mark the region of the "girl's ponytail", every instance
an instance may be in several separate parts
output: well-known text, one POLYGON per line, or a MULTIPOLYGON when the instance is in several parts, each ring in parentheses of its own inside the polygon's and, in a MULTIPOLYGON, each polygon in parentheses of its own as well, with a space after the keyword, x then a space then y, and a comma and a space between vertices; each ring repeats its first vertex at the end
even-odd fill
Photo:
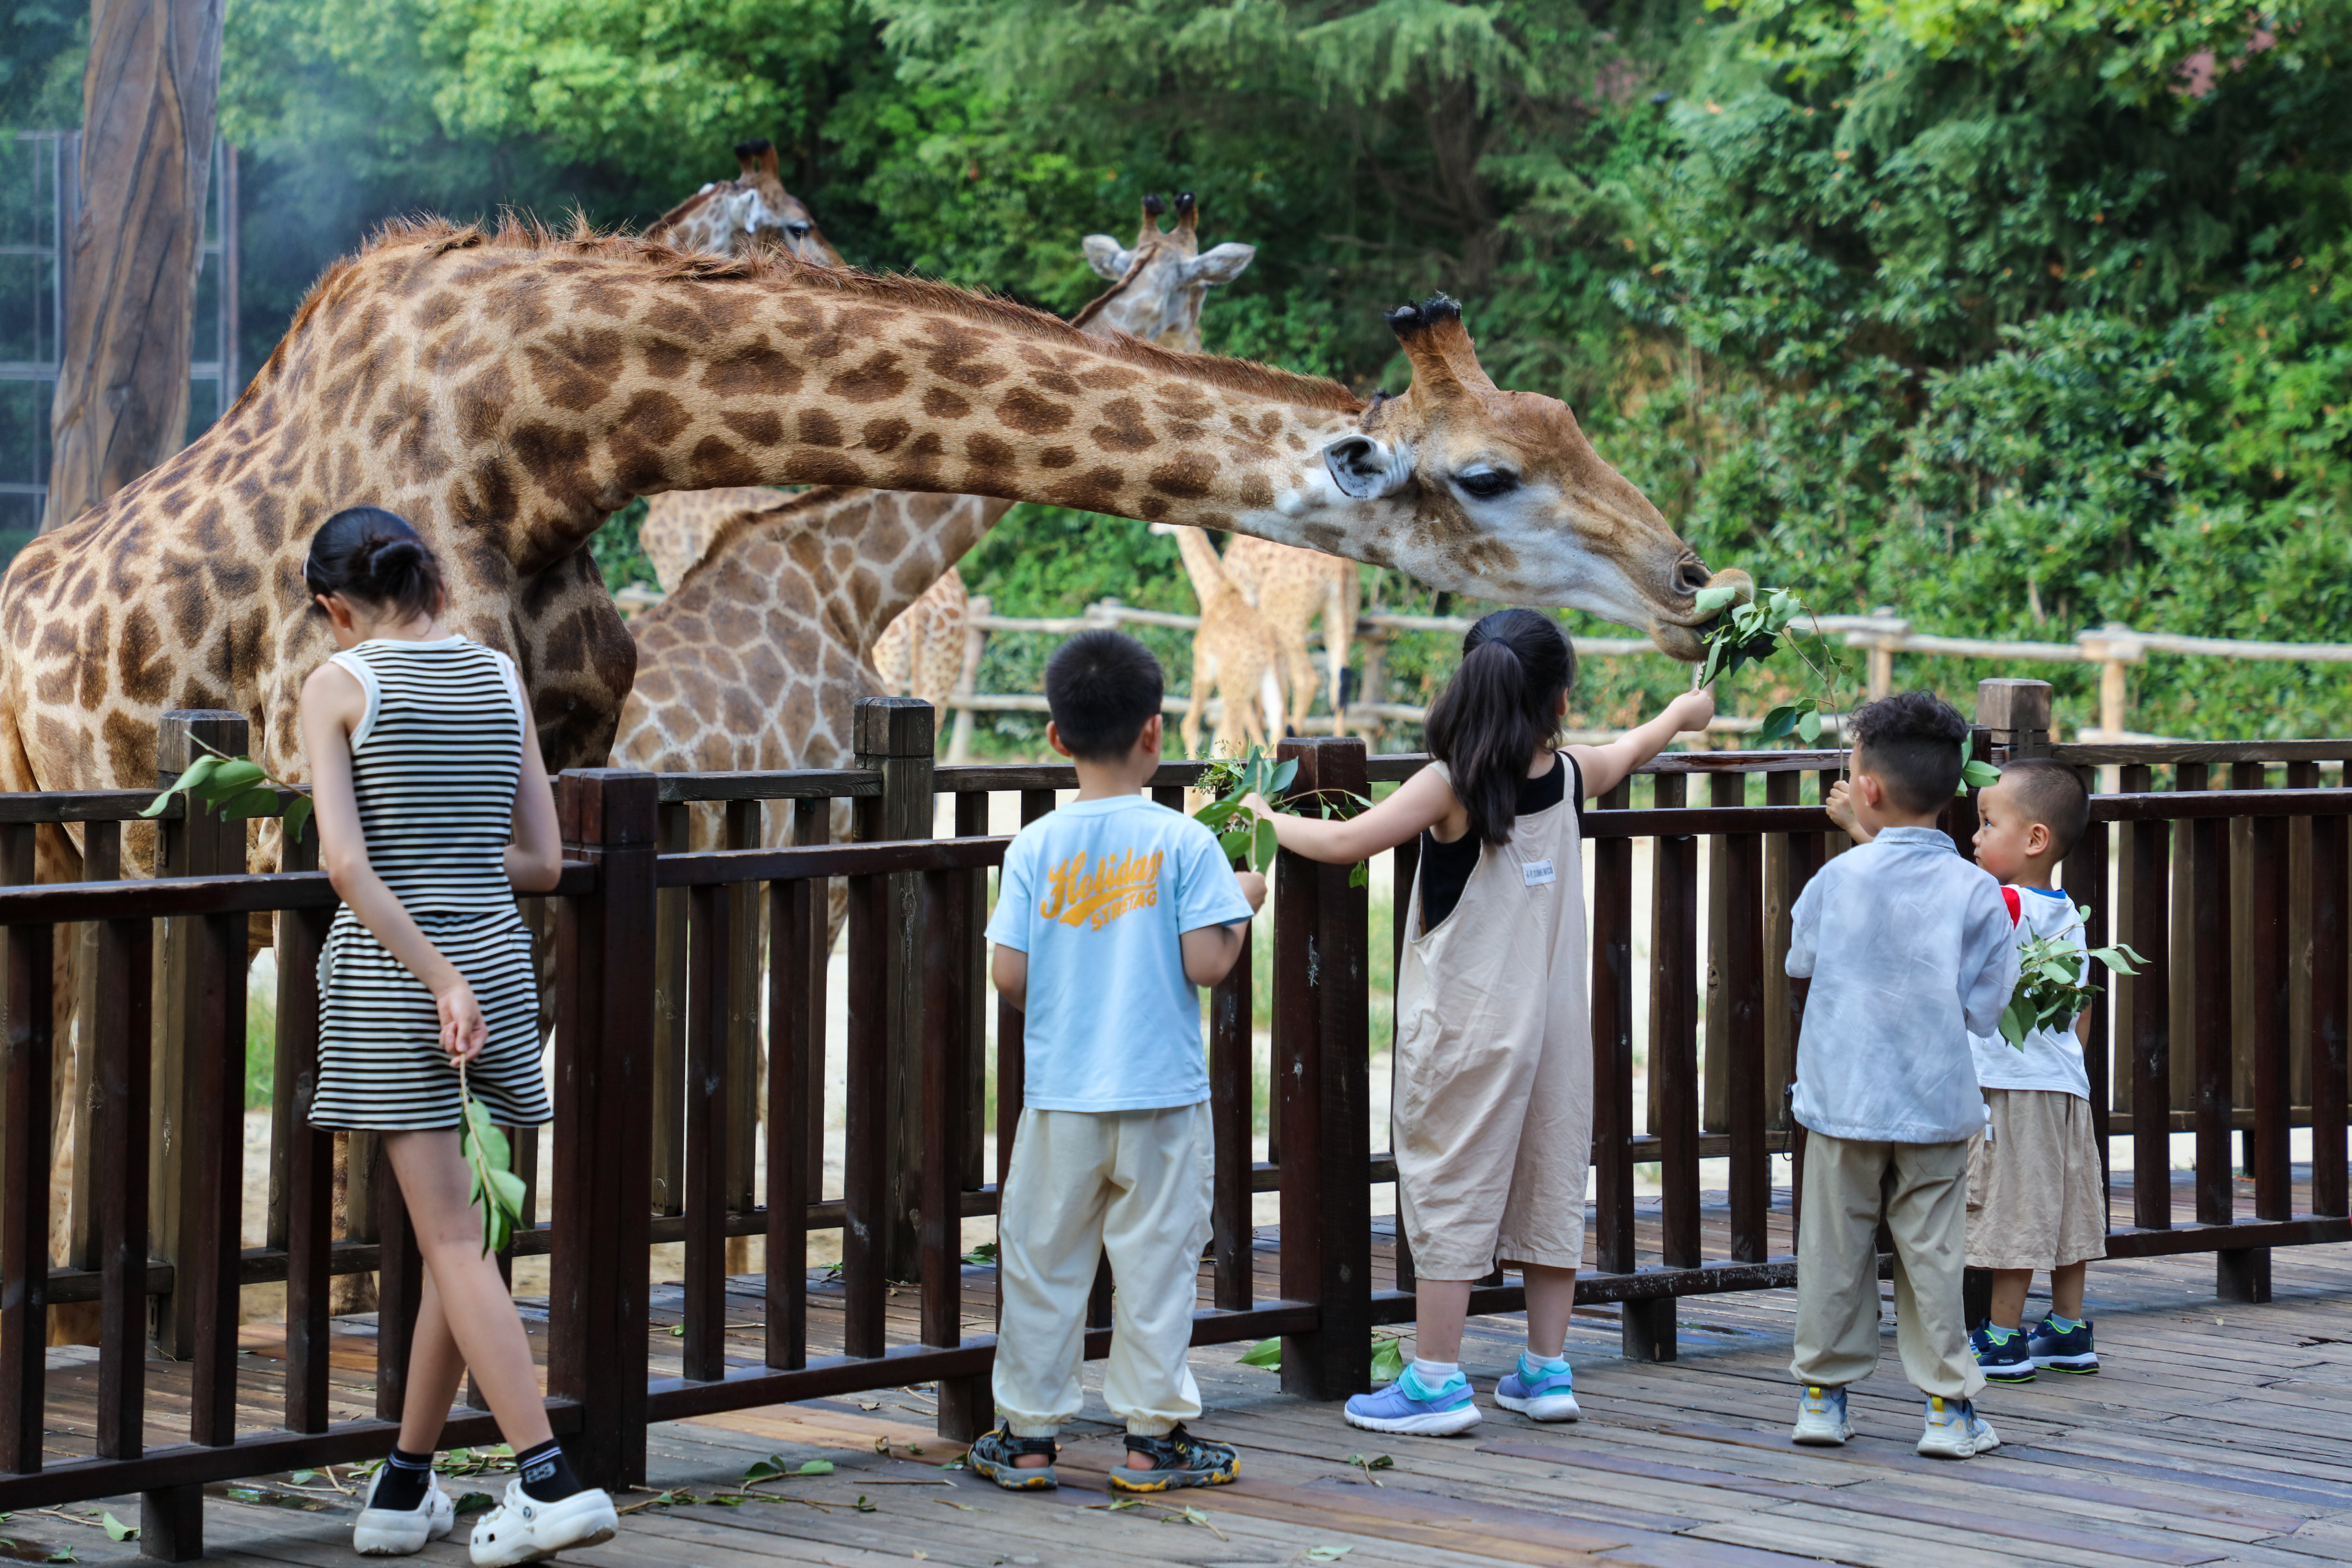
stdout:
POLYGON ((400 612, 404 620, 438 613, 446 595, 439 559, 405 519, 383 508, 360 506, 332 515, 314 537, 304 568, 307 587, 312 595, 341 594, 344 598, 400 612))
POLYGON ((1574 680, 1574 653, 1555 621, 1533 611, 1510 608, 1480 619, 1465 636, 1464 662, 1428 713, 1424 729, 1430 752, 1448 767, 1456 796, 1466 809, 1472 834, 1486 843, 1507 843, 1516 819, 1518 791, 1538 752, 1554 742, 1558 732, 1558 704, 1574 680))

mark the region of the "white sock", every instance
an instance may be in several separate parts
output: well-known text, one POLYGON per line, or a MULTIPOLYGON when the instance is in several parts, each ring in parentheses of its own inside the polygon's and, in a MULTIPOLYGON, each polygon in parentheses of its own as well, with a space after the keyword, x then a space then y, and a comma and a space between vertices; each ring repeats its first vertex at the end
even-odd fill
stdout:
POLYGON ((1539 1356, 1530 1349, 1523 1354, 1522 1361, 1525 1367, 1538 1373, 1556 1373, 1568 1367, 1568 1364, 1563 1354, 1556 1354, 1547 1356, 1539 1356))
POLYGON ((1416 1382, 1426 1391, 1433 1393, 1444 1387, 1460 1374, 1459 1363, 1440 1363, 1423 1358, 1417 1358, 1411 1364, 1416 1382))

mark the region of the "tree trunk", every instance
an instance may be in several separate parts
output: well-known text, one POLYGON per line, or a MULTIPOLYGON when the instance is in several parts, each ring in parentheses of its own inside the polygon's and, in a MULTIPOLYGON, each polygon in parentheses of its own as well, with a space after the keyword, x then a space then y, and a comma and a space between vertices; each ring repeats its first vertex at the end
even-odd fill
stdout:
POLYGON ((82 211, 72 239, 66 340, 52 415, 54 461, 44 531, 62 526, 181 447, 188 414, 193 303, 201 250, 221 58, 225 0, 93 0, 81 152, 82 211))

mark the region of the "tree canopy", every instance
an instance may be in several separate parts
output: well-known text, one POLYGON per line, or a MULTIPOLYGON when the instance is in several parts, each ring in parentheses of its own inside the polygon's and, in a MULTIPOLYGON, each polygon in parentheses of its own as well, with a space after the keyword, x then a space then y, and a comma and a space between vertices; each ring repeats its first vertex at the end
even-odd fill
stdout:
MULTIPOLYGON (((1496 381, 1570 400, 1597 443, 1703 553, 1840 612, 1890 606, 1932 630, 2062 640, 2104 621, 2209 634, 2352 641, 2352 8, 2336 0, 2225 5, 2158 0, 232 0, 223 124, 247 152, 247 361, 257 364, 311 277, 381 217, 421 206, 469 214, 506 204, 640 225, 731 164, 731 142, 761 134, 845 256, 1071 309, 1097 287, 1076 246, 1084 233, 1126 227, 1144 193, 1195 190, 1212 236, 1256 244, 1257 263, 1210 308, 1211 347, 1394 391, 1406 375, 1380 311, 1441 287, 1459 298, 1496 381)), ((1042 612, 1106 591, 1139 602, 1188 602, 1169 546, 1126 524, 1023 508, 972 558, 966 575, 1008 612, 1042 612)), ((2136 723, 2176 734, 2324 734, 2352 718, 2352 683, 2326 667, 2167 662, 2142 671, 2136 723)), ((1675 682, 1654 660, 1588 674, 1581 716, 1613 723, 1675 682)), ((1962 694, 1983 666, 1906 662, 1905 672, 1962 694)), ((2070 722, 2085 721, 2086 671, 2053 665, 2070 722)), ((45 67, 0 72, 0 113, 16 110, 45 67)), ((1785 694, 1770 666, 1740 677, 1748 705, 1785 694)), ((1395 666, 1433 679, 1452 660, 1433 645, 1395 666)), ((1392 576, 1376 586, 1391 604, 1428 601, 1392 576)))

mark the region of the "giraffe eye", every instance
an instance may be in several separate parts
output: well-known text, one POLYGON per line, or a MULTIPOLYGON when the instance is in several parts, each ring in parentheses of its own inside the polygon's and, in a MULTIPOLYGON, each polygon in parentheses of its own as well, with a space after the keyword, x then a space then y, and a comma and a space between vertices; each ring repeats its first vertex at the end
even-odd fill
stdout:
POLYGON ((1507 493, 1518 486, 1517 476, 1504 470, 1490 468, 1479 468, 1457 474, 1454 481, 1464 493, 1475 499, 1492 499, 1507 493))

